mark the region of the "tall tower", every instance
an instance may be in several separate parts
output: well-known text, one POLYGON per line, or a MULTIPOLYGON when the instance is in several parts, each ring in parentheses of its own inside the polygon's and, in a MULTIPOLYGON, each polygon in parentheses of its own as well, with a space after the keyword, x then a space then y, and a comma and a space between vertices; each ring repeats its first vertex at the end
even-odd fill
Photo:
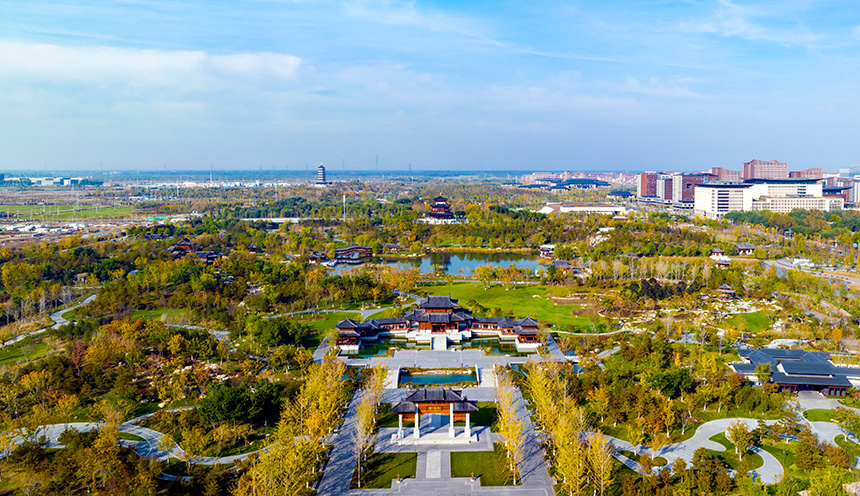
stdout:
POLYGON ((317 184, 326 184, 326 175, 325 168, 321 162, 317 170, 317 184))

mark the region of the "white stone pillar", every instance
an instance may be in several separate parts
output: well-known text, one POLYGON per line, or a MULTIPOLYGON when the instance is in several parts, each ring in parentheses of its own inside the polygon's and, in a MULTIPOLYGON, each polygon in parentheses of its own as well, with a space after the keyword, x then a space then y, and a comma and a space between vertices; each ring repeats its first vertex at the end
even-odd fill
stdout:
POLYGON ((403 414, 398 414, 399 423, 398 430, 398 436, 397 434, 398 439, 403 439, 403 414))
POLYGON ((470 431, 470 414, 468 411, 466 414, 465 433, 467 440, 469 440, 471 436, 470 431))
POLYGON ((450 402, 449 407, 449 435, 450 439, 455 437, 454 422, 454 404, 450 402))
POLYGON ((414 414, 414 424, 413 433, 414 439, 419 439, 420 435, 419 430, 419 425, 420 417, 418 411, 414 414))

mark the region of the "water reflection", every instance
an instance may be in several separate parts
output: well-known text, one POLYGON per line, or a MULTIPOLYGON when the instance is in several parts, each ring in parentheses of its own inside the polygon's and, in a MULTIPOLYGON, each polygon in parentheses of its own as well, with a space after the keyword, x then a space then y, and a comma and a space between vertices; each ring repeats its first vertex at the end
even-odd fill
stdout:
MULTIPOLYGON (((532 272, 541 266, 536 258, 519 254, 503 253, 445 252, 437 252, 420 257, 388 258, 374 257, 368 262, 398 267, 402 269, 418 268, 421 273, 438 273, 467 276, 471 276, 474 269, 479 266, 486 265, 503 268, 513 265, 520 269, 532 272)), ((338 274, 354 266, 347 265, 339 265, 334 269, 334 273, 338 274)))

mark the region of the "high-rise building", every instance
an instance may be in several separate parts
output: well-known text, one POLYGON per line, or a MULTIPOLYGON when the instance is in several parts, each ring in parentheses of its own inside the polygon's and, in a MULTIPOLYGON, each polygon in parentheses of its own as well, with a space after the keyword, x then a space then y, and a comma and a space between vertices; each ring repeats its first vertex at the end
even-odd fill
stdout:
POLYGON ((660 175, 657 180, 656 185, 656 197, 666 202, 671 202, 673 199, 673 177, 670 175, 660 175))
POLYGON ((850 167, 840 168, 839 171, 839 177, 847 178, 851 178, 855 176, 860 175, 860 166, 848 166, 850 167))
POLYGON ((713 180, 715 176, 708 173, 697 173, 693 174, 686 173, 673 176, 673 201, 676 202, 692 203, 695 198, 694 192, 697 185, 713 180))
POLYGON ((717 182, 703 183, 696 186, 694 210, 696 215, 703 215, 710 218, 719 218, 731 211, 746 211, 767 210, 780 213, 787 213, 794 209, 833 210, 841 210, 845 202, 843 196, 825 196, 822 183, 814 179, 800 178, 786 179, 747 179, 742 182, 729 183, 725 182, 717 182))
POLYGON ((789 171, 789 178, 800 178, 819 179, 823 178, 823 168, 808 168, 807 169, 796 171, 789 171))
POLYGON ((637 182, 637 197, 657 197, 657 184, 658 174, 655 172, 646 172, 639 175, 639 178, 637 182))
POLYGON ((788 171, 786 163, 779 162, 775 160, 769 161, 753 160, 743 164, 742 178, 747 179, 783 179, 789 177, 788 171))
POLYGON ((741 172, 720 167, 715 167, 711 169, 711 174, 715 176, 717 181, 740 181, 741 177, 741 172))

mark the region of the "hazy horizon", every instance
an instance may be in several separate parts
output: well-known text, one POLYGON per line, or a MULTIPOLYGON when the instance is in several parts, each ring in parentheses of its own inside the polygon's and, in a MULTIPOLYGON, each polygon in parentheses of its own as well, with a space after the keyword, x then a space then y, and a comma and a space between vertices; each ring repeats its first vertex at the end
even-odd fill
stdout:
POLYGON ((818 166, 831 171, 860 162, 860 142, 856 138, 860 108, 855 69, 860 61, 860 5, 848 2, 781 1, 632 2, 480 2, 354 0, 336 2, 270 1, 224 2, 143 0, 103 1, 8 0, 0 6, 1 171, 159 169, 164 166, 192 170, 314 169, 321 161, 334 170, 426 170, 631 170, 706 170, 714 166, 739 170, 743 162, 753 159, 787 161, 791 170, 818 166))

